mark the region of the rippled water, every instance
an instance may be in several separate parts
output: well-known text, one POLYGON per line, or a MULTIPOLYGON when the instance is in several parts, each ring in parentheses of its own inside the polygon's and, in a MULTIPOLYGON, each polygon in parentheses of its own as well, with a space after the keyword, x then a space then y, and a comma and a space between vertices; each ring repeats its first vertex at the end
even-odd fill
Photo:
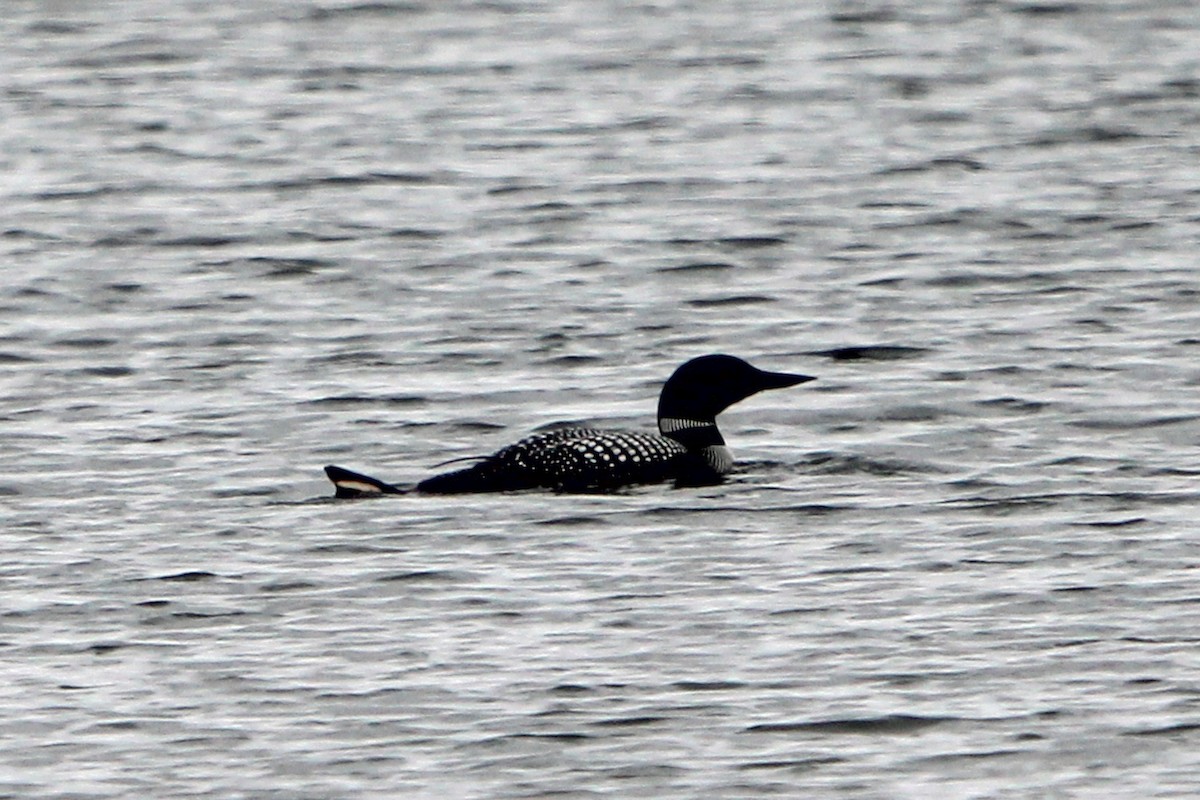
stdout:
POLYGON ((632 797, 1078 798, 1191 797, 1200 792, 1200 550, 1200 403, 1200 19, 1191 0, 1152 2, 450 2, 44 3, 7 3, 0 60, 2 432, 0 611, 0 795, 23 798, 632 797), (650 429, 659 385, 678 363, 704 352, 734 352, 765 368, 818 374, 818 383, 752 398, 722 418, 742 470, 728 485, 699 491, 649 487, 614 496, 519 495, 332 502, 320 466, 334 461, 397 481, 417 480, 443 459, 489 451, 555 420, 650 429))

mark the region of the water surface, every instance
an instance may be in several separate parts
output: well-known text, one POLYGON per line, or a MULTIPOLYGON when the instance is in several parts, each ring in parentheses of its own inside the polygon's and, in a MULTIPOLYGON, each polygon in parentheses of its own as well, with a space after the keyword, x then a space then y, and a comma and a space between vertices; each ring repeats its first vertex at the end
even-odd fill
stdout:
POLYGON ((1200 23, 1190 2, 735 3, 242 3, 230 7, 144 2, 11 3, 2 25, 0 421, 7 467, 0 483, 1 794, 20 798, 635 797, 1194 797, 1200 787, 1197 553, 1199 407, 1200 23), (706 352, 734 352, 765 368, 818 374, 818 383, 753 398, 722 417, 741 470, 726 486, 686 492, 651 486, 612 496, 519 495, 332 503, 319 467, 332 461, 405 483, 446 459, 489 451, 558 420, 648 430, 661 382, 679 362, 706 352))

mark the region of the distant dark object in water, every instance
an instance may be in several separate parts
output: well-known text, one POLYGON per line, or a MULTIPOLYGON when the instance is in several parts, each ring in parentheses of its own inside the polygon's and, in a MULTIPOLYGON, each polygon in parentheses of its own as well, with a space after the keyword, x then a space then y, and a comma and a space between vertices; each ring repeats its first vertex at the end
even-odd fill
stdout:
MULTIPOLYGON (((709 354, 680 365, 663 386, 658 405, 658 434, 579 428, 563 428, 529 436, 488 456, 475 458, 472 466, 426 479, 415 486, 416 492, 444 494, 550 489, 565 492, 608 492, 625 486, 673 481, 677 486, 717 485, 732 468, 734 461, 716 425, 715 416, 733 404, 764 390, 783 388, 814 380, 812 376, 763 371, 734 356, 709 354)), ((324 469, 336 488, 336 497, 345 498, 401 493, 408 490, 334 465, 324 469)))
POLYGON ((845 361, 856 360, 872 360, 876 361, 900 359, 919 355, 929 351, 925 348, 905 346, 879 345, 863 345, 861 346, 849 346, 819 351, 812 351, 807 354, 828 357, 835 360, 845 361))

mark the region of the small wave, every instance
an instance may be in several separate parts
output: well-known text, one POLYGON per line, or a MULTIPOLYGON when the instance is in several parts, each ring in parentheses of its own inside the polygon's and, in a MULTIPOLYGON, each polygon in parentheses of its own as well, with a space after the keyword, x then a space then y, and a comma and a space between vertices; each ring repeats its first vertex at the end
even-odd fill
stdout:
POLYGON ((1200 492, 1137 492, 1127 491, 1106 493, 1100 492, 1068 492, 1022 495, 1003 497, 972 496, 947 500, 939 504, 945 507, 987 513, 1008 514, 1030 509, 1057 507, 1081 503, 1116 505, 1128 510, 1128 506, 1136 504, 1171 505, 1196 502, 1200 497, 1200 492))
POLYGON ((820 756, 809 758, 744 762, 735 767, 740 771, 763 770, 782 770, 790 772, 807 772, 823 766, 842 763, 846 760, 835 756, 820 756))
POLYGON ((408 583, 415 582, 426 583, 431 582, 438 583, 442 582, 455 583, 474 580, 474 576, 470 572, 450 570, 415 570, 405 572, 393 573, 381 576, 373 580, 378 583, 388 583, 401 582, 408 583))
POLYGON ((105 348, 113 345, 118 344, 118 340, 110 338, 82 336, 84 337, 73 337, 58 339, 52 343, 57 346, 66 347, 76 349, 94 349, 105 348))
POLYGON ((250 265, 268 268, 265 277, 288 277, 298 275, 308 275, 333 265, 333 262, 324 259, 302 258, 255 257, 245 260, 250 265))
MULTIPOLYGON (((137 46, 135 42, 119 43, 110 51, 68 60, 65 66, 89 70, 99 70, 148 65, 172 65, 197 61, 198 55, 191 53, 176 52, 172 43, 161 42, 163 49, 148 47, 143 50, 134 50, 127 52, 117 52, 113 50, 126 44, 137 46)), ((160 44, 157 42, 147 42, 147 44, 160 44)))
POLYGON ((883 476, 890 476, 915 473, 920 474, 941 473, 945 471, 932 463, 909 461, 898 459, 882 459, 853 454, 841 454, 828 452, 814 454, 799 465, 809 473, 832 475, 864 474, 883 476))
POLYGON ((830 22, 836 25, 860 25, 890 23, 899 19, 899 14, 895 9, 887 7, 878 7, 849 10, 842 10, 831 13, 829 18, 830 22))
POLYGON ((1062 129, 1045 133, 1027 142, 1027 146, 1044 148, 1073 144, 1113 143, 1145 138, 1142 134, 1128 128, 1108 127, 1096 125, 1062 129))
POLYGON ((1045 402, 1007 396, 978 401, 973 404, 978 407, 986 409, 997 409, 1014 413, 1036 413, 1045 409, 1049 404, 1045 402))
MULTIPOLYGON (((467 420, 450 423, 446 426, 453 431, 470 433, 485 432, 483 433, 506 430, 507 426, 503 424, 481 420, 467 420)), ((569 423, 554 423, 553 425, 545 426, 535 429, 535 433, 544 430, 550 430, 554 428, 569 423)), ((486 456, 471 456, 481 458, 486 456)))
POLYGON ((260 591, 268 593, 277 593, 313 589, 317 588, 318 584, 310 581, 300 580, 295 580, 291 581, 281 581, 265 584, 260 587, 260 591))
POLYGON ((960 721, 952 717, 933 717, 897 714, 865 718, 851 718, 804 722, 782 723, 763 723, 750 726, 744 731, 755 733, 808 733, 859 734, 894 734, 907 733, 948 722, 960 721))
POLYGON ((424 3, 400 2, 366 2, 342 6, 318 6, 309 10, 306 15, 307 19, 321 22, 350 17, 407 15, 426 12, 428 8, 424 3))
MULTIPOLYGON (((694 248, 698 247, 731 250, 752 250, 779 246, 788 243, 787 237, 769 235, 747 235, 741 236, 720 237, 715 239, 689 238, 679 237, 665 240, 664 244, 676 247, 694 248)), ((654 182, 638 181, 621 184, 626 187, 635 188, 640 184, 651 183, 656 187, 677 186, 695 189, 715 185, 720 185, 720 181, 711 181, 698 179, 675 182, 654 182)))
POLYGON ((1063 501, 1063 496, 1039 495, 993 498, 978 496, 958 498, 945 501, 941 504, 947 507, 989 513, 1007 514, 1031 508, 1054 507, 1063 501))
POLYGON ((92 378, 127 378, 138 371, 132 367, 124 367, 116 365, 111 366, 83 367, 72 374, 88 375, 92 378))
POLYGON ((795 516, 825 516, 854 510, 856 506, 844 504, 807 503, 775 506, 764 506, 755 508, 752 512, 756 515, 764 513, 785 513, 795 516))
POLYGON ((1010 9, 1012 13, 1029 16, 1043 17, 1048 16, 1064 16, 1079 13, 1083 7, 1080 3, 1070 2, 1032 2, 1012 6, 1010 9))
POLYGON ((1135 517, 1131 518, 1116 520, 1102 520, 1070 523, 1073 525, 1081 527, 1104 528, 1119 528, 1139 525, 1147 523, 1149 520, 1144 517, 1135 517))
POLYGON ((28 196, 32 199, 40 201, 73 200, 100 198, 114 196, 144 196, 158 193, 164 190, 160 184, 152 183, 146 184, 108 184, 94 186, 52 189, 36 192, 28 196))
MULTIPOLYGON (((878 574, 891 572, 891 568, 869 565, 856 565, 844 567, 835 567, 816 570, 814 574, 823 575, 847 575, 878 574)), ((838 549, 848 549, 854 551, 859 552, 861 548, 859 544, 849 544, 838 549)))
POLYGON ((211 492, 214 497, 225 499, 243 497, 268 497, 278 495, 282 491, 280 487, 271 485, 272 486, 260 486, 236 487, 216 489, 211 492))
POLYGON ((172 582, 194 582, 211 580, 220 577, 216 574, 208 571, 200 570, 192 570, 153 577, 149 580, 156 580, 172 582))
POLYGON ((688 301, 688 305, 699 308, 766 304, 777 302, 777 298, 764 295, 734 295, 725 297, 701 298, 688 301))
POLYGON ((715 691, 725 691, 746 688, 748 684, 738 681, 678 681, 671 684, 671 687, 685 691, 698 691, 702 692, 715 691))
POLYGON ((405 227, 388 230, 383 234, 389 238, 411 240, 428 240, 437 239, 443 237, 444 233, 438 230, 405 227))
POLYGON ((440 182, 451 182, 451 177, 446 174, 431 172, 399 172, 372 171, 358 174, 322 175, 292 179, 281 179, 259 183, 247 183, 234 188, 245 190, 275 190, 280 191, 317 188, 323 186, 334 186, 355 187, 375 185, 430 185, 440 182))
POLYGON ((828 608, 823 605, 819 606, 814 606, 796 607, 781 609, 769 612, 769 616, 805 616, 815 614, 824 614, 828 612, 828 608))
POLYGON ((308 363, 319 365, 324 364, 338 364, 342 365, 351 364, 373 367, 398 367, 397 363, 382 352, 370 350, 352 350, 341 352, 334 352, 325 355, 310 357, 308 363))
POLYGON ((884 168, 876 173, 881 176, 912 173, 918 173, 949 168, 964 169, 970 171, 978 171, 986 169, 984 164, 976 159, 964 157, 943 157, 912 163, 884 168))
POLYGON ((748 236, 723 237, 716 240, 716 244, 735 249, 759 249, 783 245, 789 241, 786 237, 768 235, 748 236))
POLYGON ((148 621, 144 624, 161 624, 173 620, 203 620, 246 616, 249 612, 238 610, 233 611, 219 612, 181 611, 171 613, 157 619, 148 621))
MULTIPOLYGON (((306 548, 305 552, 323 554, 371 554, 386 555, 404 552, 401 548, 354 542, 340 542, 336 543, 315 545, 306 548)), ((343 507, 344 501, 338 500, 330 496, 318 498, 321 502, 343 507)))
POLYGON ((1067 423, 1073 427, 1092 430, 1109 431, 1134 430, 1147 429, 1194 422, 1200 419, 1200 415, 1192 414, 1182 414, 1136 419, 1131 419, 1127 417, 1115 417, 1111 418, 1075 420, 1067 423))
POLYGON ((873 418, 885 422, 932 422, 940 420, 946 415, 948 410, 942 407, 926 405, 901 405, 883 410, 873 418))
POLYGON ((504 184, 490 188, 485 193, 490 196, 502 196, 504 195, 546 191, 549 187, 543 184, 514 182, 506 182, 504 184))
POLYGON ((1132 736, 1170 736, 1184 734, 1190 734, 1200 731, 1200 722, 1194 723, 1179 723, 1167 726, 1138 729, 1124 732, 1123 735, 1132 736))
POLYGON ((763 65, 764 61, 760 58, 738 54, 717 54, 719 55, 688 57, 682 58, 677 61, 678 66, 684 69, 731 67, 755 67, 763 65))
POLYGON ((893 345, 861 345, 839 347, 825 350, 807 351, 805 355, 823 356, 838 361, 862 360, 867 361, 884 361, 915 357, 931 352, 929 348, 893 345))
POLYGON ((1048 291, 1060 292, 1065 291, 1080 291, 1080 287, 1064 285, 1064 276, 1049 272, 1036 271, 1007 273, 963 270, 964 271, 950 272, 923 279, 921 283, 927 286, 937 288, 971 288, 993 286, 1006 286, 1022 287, 1034 284, 1045 284, 1048 291))
POLYGON ((594 687, 578 684, 558 684, 550 688, 551 693, 573 696, 593 693, 596 691, 594 687))
POLYGON ((578 353, 574 354, 559 355, 546 359, 542 363, 554 366, 565 366, 584 365, 594 363, 601 363, 605 361, 605 357, 600 355, 586 354, 578 353))
POLYGON ((655 271, 662 273, 685 273, 690 274, 704 272, 715 272, 736 269, 736 265, 728 262, 712 261, 697 261, 659 268, 655 271))
POLYGON ((944 764, 959 761, 972 761, 997 758, 1005 758, 1013 756, 1027 756, 1030 751, 1012 748, 1005 748, 996 750, 960 752, 940 754, 921 759, 924 764, 944 764))
POLYGON ((652 715, 637 715, 633 716, 617 717, 603 719, 590 723, 593 727, 630 727, 650 725, 665 721, 667 717, 652 715))
POLYGON ((535 524, 539 526, 556 527, 566 527, 589 526, 607 523, 602 517, 593 515, 569 515, 538 520, 535 524))
POLYGON ((338 408, 345 408, 359 406, 413 406, 427 403, 427 398, 415 395, 384 395, 380 396, 360 395, 335 395, 303 401, 303 405, 318 406, 328 406, 338 408))
POLYGON ((169 248, 215 248, 226 247, 239 244, 247 244, 251 242, 251 238, 217 235, 202 235, 198 234, 171 238, 159 239, 152 243, 154 247, 169 248))
POLYGON ((1161 467, 1142 470, 1140 474, 1150 477, 1163 476, 1181 476, 1188 477, 1200 475, 1200 469, 1180 467, 1161 467))
POLYGON ((54 36, 75 34, 87 31, 92 25, 85 23, 78 23, 54 19, 38 20, 31 22, 26 30, 33 34, 46 34, 54 36))
POLYGON ((503 735, 480 741, 476 741, 460 744, 460 748, 473 748, 481 746, 501 746, 511 742, 530 741, 561 742, 565 743, 585 741, 595 738, 591 735, 580 732, 568 731, 564 732, 525 732, 503 735))
POLYGON ((1125 107, 1133 103, 1150 102, 1160 102, 1166 100, 1191 100, 1200 97, 1200 80, 1187 78, 1165 80, 1155 89, 1143 89, 1117 94, 1112 97, 1113 104, 1119 107, 1125 107))

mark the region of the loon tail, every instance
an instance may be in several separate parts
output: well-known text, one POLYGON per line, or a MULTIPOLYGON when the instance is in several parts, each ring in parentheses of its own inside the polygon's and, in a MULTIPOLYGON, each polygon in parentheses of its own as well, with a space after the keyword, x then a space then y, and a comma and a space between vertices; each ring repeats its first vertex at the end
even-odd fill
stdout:
POLYGON ((385 494, 404 494, 405 490, 374 478, 333 465, 324 467, 325 473, 335 487, 335 498, 355 498, 385 494))

